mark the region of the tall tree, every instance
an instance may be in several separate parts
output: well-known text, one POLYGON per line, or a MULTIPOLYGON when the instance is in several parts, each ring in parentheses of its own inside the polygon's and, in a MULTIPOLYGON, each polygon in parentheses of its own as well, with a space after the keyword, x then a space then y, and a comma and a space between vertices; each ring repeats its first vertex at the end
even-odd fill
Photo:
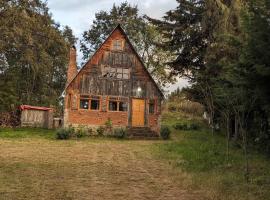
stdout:
POLYGON ((1 57, 4 62, 1 62, 1 74, 0 85, 10 85, 5 90, 7 94, 1 95, 0 99, 8 104, 9 100, 5 96, 16 96, 16 104, 22 103, 26 104, 43 105, 57 105, 58 99, 65 85, 66 67, 69 44, 65 39, 60 29, 59 25, 54 22, 50 14, 46 4, 39 0, 27 1, 29 0, 7 0, 9 1, 0 0, 0 53, 1 57))

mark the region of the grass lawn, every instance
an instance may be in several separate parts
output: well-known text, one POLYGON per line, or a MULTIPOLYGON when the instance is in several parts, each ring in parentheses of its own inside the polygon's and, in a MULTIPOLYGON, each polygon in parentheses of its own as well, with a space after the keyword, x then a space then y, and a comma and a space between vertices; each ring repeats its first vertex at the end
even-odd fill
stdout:
MULTIPOLYGON (((270 163, 268 159, 254 152, 250 155, 251 165, 251 181, 248 185, 244 179, 244 162, 241 150, 236 148, 232 147, 229 163, 226 159, 226 143, 223 137, 217 136, 213 139, 207 130, 195 131, 177 131, 172 128, 173 133, 170 141, 119 140, 108 138, 86 138, 61 141, 55 139, 55 131, 40 129, 0 129, 0 199, 107 199, 147 199, 208 200, 263 200, 270 199, 270 163)), ((179 121, 187 123, 195 121, 187 118, 183 121, 183 116, 169 113, 164 115, 162 123, 170 126, 179 121)), ((199 119, 195 119, 196 123, 203 124, 199 119)))
POLYGON ((248 184, 245 179, 245 162, 242 150, 230 144, 229 159, 227 159, 227 154, 225 137, 221 133, 217 134, 213 138, 211 133, 204 126, 200 119, 193 119, 186 117, 184 120, 181 113, 166 113, 163 118, 163 124, 170 126, 173 133, 171 142, 153 145, 153 150, 158 158, 167 160, 173 168, 183 170, 192 176, 193 188, 200 189, 206 192, 207 199, 234 200, 263 200, 270 199, 270 159, 265 156, 250 150, 249 158, 250 170, 250 181, 248 184), (175 130, 171 127, 177 122, 186 123, 196 123, 201 125, 201 130, 195 131, 183 131, 175 130))
POLYGON ((41 129, 20 129, 16 130, 8 129, 1 129, 0 134, 0 199, 77 199, 176 199, 191 200, 203 199, 203 195, 202 191, 191 189, 189 175, 178 170, 172 170, 170 165, 165 160, 161 160, 154 157, 150 147, 164 141, 123 140, 100 138, 86 138, 78 140, 70 140, 62 141, 54 139, 55 132, 41 129))

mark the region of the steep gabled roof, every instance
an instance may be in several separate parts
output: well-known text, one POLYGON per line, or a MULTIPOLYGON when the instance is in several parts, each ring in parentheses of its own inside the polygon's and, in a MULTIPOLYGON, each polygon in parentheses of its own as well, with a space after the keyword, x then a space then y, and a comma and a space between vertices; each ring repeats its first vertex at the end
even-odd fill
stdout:
POLYGON ((103 45, 103 44, 107 42, 107 41, 111 36, 117 29, 121 31, 121 33, 122 33, 129 44, 131 48, 140 62, 153 83, 161 95, 163 99, 164 98, 164 94, 163 93, 157 84, 154 80, 152 76, 150 74, 141 58, 135 49, 128 37, 126 33, 123 29, 120 24, 118 24, 109 35, 105 40, 94 53, 90 58, 83 66, 74 77, 67 85, 64 91, 69 87, 69 86, 76 78, 80 73, 87 65, 99 51, 103 45))

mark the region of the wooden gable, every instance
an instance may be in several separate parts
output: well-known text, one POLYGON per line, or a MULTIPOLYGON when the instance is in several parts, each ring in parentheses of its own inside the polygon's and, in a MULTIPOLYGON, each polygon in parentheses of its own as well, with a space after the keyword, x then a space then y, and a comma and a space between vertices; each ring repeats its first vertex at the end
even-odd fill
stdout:
POLYGON ((67 87, 67 91, 74 90, 81 94, 107 95, 116 96, 132 96, 152 99, 157 98, 163 99, 163 95, 149 73, 123 30, 120 25, 118 25, 92 57, 82 68, 67 87), (140 88, 140 91, 137 89, 140 88))

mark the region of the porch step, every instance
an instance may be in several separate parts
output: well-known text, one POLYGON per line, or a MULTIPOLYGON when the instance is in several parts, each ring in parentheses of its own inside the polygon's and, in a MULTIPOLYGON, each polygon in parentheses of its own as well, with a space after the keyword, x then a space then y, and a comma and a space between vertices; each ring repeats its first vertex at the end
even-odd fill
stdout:
POLYGON ((129 127, 127 130, 128 136, 129 138, 136 139, 159 139, 159 135, 155 132, 153 131, 148 127, 129 127))

